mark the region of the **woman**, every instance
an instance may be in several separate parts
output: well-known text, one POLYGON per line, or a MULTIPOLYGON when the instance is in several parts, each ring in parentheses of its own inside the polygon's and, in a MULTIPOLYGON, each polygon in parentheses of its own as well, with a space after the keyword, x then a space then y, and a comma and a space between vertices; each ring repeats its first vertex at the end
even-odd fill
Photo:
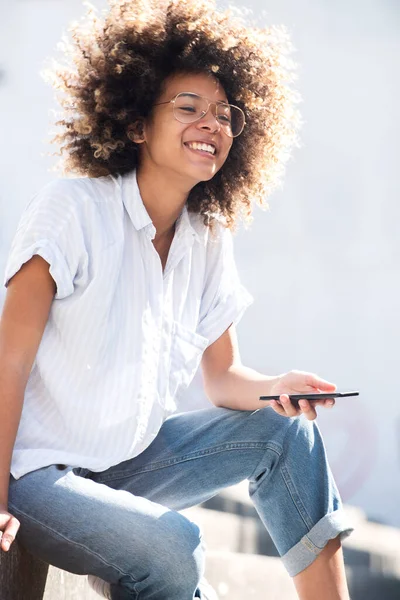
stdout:
POLYGON ((1 439, 0 522, 2 551, 7 551, 17 532, 21 543, 40 558, 67 571, 89 575, 91 584, 105 597, 171 600, 215 597, 200 583, 205 564, 199 528, 177 511, 201 503, 225 487, 246 479, 257 511, 271 535, 301 599, 348 599, 340 540, 350 533, 315 420, 315 407, 303 400, 298 410, 289 403, 289 392, 333 392, 336 386, 311 373, 295 371, 276 376, 263 375, 241 364, 234 326, 250 302, 235 269, 230 231, 240 216, 249 218, 253 201, 261 203, 278 182, 284 161, 296 138, 295 94, 286 83, 292 79, 285 32, 276 28, 261 30, 245 26, 237 16, 217 11, 212 0, 178 0, 167 2, 113 1, 103 20, 90 13, 85 24, 73 29, 72 46, 65 48, 73 66, 55 69, 55 83, 63 92, 60 142, 67 172, 81 177, 60 179, 43 188, 26 207, 9 253, 5 281, 8 288, 0 326, 2 435, 1 439), (201 362, 206 392, 215 408, 173 415, 201 362), (280 395, 280 402, 260 403, 259 395, 280 395))

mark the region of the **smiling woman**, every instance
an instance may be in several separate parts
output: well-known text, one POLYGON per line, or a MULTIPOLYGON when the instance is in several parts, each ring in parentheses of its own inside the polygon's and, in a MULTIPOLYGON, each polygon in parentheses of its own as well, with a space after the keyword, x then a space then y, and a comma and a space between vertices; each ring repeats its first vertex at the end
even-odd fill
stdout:
MULTIPOLYGON (((164 85, 171 75, 203 73, 216 77, 221 85, 221 99, 233 106, 228 113, 237 134, 223 167, 210 181, 199 181, 189 194, 188 208, 203 215, 207 223, 217 214, 223 215, 229 227, 234 225, 239 215, 249 219, 254 201, 264 206, 267 197, 279 183, 292 147, 297 141, 297 132, 300 121, 296 106, 298 95, 289 85, 295 78, 291 44, 285 27, 248 28, 238 11, 217 11, 214 0, 165 1, 153 0, 111 1, 111 10, 101 19, 94 11, 90 11, 85 22, 72 28, 72 42, 65 45, 66 66, 59 65, 47 73, 50 80, 62 93, 60 100, 65 112, 59 122, 62 131, 54 140, 63 147, 65 171, 92 176, 127 173, 138 165, 137 147, 128 136, 129 126, 139 119, 148 119, 156 103, 173 100, 173 94, 165 95, 164 85), (241 133, 244 114, 247 123, 241 133)), ((227 109, 225 104, 218 117, 222 130, 227 109)), ((181 100, 177 98, 174 104, 175 114, 180 113, 179 105, 181 100)), ((176 90, 195 92, 184 87, 176 90)), ((196 110, 206 110, 198 106, 196 110)))

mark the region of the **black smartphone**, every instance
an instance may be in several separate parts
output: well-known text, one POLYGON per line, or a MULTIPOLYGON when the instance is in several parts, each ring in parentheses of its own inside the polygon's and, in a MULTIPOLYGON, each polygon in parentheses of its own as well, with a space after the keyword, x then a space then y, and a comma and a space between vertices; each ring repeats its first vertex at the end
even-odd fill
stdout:
MULTIPOLYGON (((307 399, 305 400, 315 401, 333 398, 353 396, 358 396, 360 392, 356 391, 352 391, 350 392, 343 392, 321 393, 315 393, 307 394, 309 393, 299 394, 289 394, 289 398, 294 406, 298 407, 298 403, 300 399, 307 399)), ((276 395, 272 396, 261 396, 260 399, 262 401, 272 400, 276 400, 279 402, 280 395, 276 395)))

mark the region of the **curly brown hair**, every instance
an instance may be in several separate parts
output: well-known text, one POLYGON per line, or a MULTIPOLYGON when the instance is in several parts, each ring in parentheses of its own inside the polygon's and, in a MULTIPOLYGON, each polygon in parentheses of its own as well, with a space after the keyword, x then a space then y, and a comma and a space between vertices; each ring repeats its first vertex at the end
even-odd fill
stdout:
POLYGON ((239 9, 216 10, 215 0, 109 0, 109 9, 100 15, 91 6, 81 22, 71 27, 71 36, 63 45, 66 62, 47 71, 55 88, 61 92, 59 98, 63 111, 57 124, 63 130, 51 140, 60 144, 63 172, 93 177, 126 173, 138 167, 138 146, 127 137, 127 126, 140 118, 148 117, 166 79, 176 73, 208 73, 218 78, 226 93, 229 102, 243 108, 247 123, 242 134, 235 139, 226 162, 211 180, 197 184, 190 192, 187 202, 189 210, 202 214, 206 224, 211 224, 215 215, 222 215, 228 227, 234 228, 239 216, 250 221, 253 201, 266 207, 266 198, 279 183, 292 147, 298 143, 297 132, 301 120, 296 106, 300 95, 290 86, 295 77, 295 64, 290 57, 292 46, 285 26, 263 28, 246 25, 239 9))

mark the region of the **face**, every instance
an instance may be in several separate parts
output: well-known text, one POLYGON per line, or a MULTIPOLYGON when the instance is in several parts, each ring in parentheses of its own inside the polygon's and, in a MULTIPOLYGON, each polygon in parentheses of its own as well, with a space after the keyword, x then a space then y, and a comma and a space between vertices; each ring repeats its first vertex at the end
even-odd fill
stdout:
MULTIPOLYGON (((143 141, 140 145, 140 169, 148 167, 161 169, 170 176, 176 177, 185 182, 189 189, 201 181, 209 181, 223 165, 228 156, 233 140, 225 134, 215 116, 215 108, 211 105, 209 110, 204 117, 193 123, 182 123, 174 117, 174 108, 172 102, 152 107, 153 111, 149 119, 144 123, 143 134, 143 141), (199 148, 198 143, 210 145, 216 149, 214 153, 199 148)), ((187 75, 180 74, 173 76, 166 80, 163 91, 157 102, 167 102, 175 97, 179 92, 191 92, 205 97, 211 102, 228 102, 226 95, 221 85, 216 78, 206 74, 199 74, 187 75)))

